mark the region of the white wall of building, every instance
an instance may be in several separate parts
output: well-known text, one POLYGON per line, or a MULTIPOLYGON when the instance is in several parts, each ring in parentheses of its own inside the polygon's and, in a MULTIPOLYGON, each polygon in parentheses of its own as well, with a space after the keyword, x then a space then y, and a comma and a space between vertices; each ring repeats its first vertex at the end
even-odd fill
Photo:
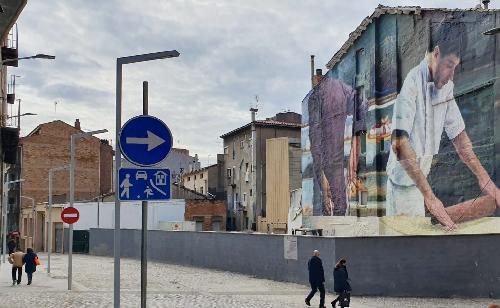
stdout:
MULTIPOLYGON (((75 203, 74 206, 80 213, 80 218, 78 222, 73 225, 74 230, 88 230, 91 228, 114 228, 114 212, 115 202, 99 202, 99 227, 97 218, 98 212, 98 202, 89 202, 87 203, 75 203)), ((184 221, 185 204, 185 200, 181 199, 175 199, 166 201, 150 201, 148 205, 148 230, 156 230, 160 229, 160 223, 171 222, 180 222, 184 221)), ((121 229, 141 229, 141 219, 142 215, 141 202, 121 202, 121 229)))

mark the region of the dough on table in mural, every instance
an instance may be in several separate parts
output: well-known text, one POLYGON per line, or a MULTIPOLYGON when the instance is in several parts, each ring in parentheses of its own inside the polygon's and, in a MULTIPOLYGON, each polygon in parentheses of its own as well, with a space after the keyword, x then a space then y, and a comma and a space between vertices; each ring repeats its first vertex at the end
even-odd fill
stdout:
POLYGON ((383 234, 392 235, 434 235, 457 234, 475 234, 496 233, 500 233, 500 217, 485 217, 462 223, 457 225, 457 229, 452 232, 447 231, 440 225, 433 225, 429 217, 390 216, 381 217, 380 224, 381 230, 383 234))

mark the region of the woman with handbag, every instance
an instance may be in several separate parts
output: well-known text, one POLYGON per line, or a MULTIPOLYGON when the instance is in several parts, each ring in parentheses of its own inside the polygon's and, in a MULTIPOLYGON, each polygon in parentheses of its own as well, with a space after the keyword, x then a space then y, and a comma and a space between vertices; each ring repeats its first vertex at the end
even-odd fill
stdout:
POLYGON ((342 259, 337 262, 333 273, 334 277, 334 290, 339 296, 333 301, 331 303, 334 308, 337 302, 339 303, 341 308, 349 307, 350 303, 350 291, 352 290, 349 281, 348 274, 346 266, 346 259, 342 259))
POLYGON ((23 262, 25 263, 25 271, 27 275, 28 279, 28 281, 27 285, 31 285, 32 281, 33 274, 36 270, 36 266, 41 264, 36 253, 35 254, 32 248, 28 248, 26 253, 23 258, 23 262))

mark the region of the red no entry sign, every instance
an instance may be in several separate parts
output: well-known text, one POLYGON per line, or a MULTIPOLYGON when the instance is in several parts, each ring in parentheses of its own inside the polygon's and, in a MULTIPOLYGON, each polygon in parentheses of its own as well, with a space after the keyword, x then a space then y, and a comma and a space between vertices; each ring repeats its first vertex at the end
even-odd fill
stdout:
POLYGON ((76 223, 79 219, 79 212, 76 208, 72 207, 66 207, 61 213, 61 217, 62 221, 68 224, 72 224, 76 223))

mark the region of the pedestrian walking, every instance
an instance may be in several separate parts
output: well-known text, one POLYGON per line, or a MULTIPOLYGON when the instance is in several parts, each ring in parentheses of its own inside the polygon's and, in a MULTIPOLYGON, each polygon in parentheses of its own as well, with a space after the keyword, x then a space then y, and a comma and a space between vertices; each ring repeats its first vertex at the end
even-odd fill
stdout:
POLYGON ((8 253, 9 255, 15 252, 16 250, 17 244, 15 240, 13 239, 15 238, 11 238, 7 244, 8 249, 8 253))
POLYGON ((321 258, 319 258, 320 254, 319 250, 314 250, 313 255, 308 262, 309 279, 311 290, 308 296, 306 297, 305 302, 310 307, 310 301, 318 290, 320 291, 320 302, 319 307, 324 308, 325 294, 324 280, 325 281, 324 275, 324 271, 321 258))
POLYGON ((16 249, 18 250, 10 254, 8 260, 12 265, 12 285, 14 285, 17 283, 18 286, 21 282, 22 274, 22 269, 24 262, 23 260, 24 254, 20 249, 16 249), (16 276, 17 273, 17 278, 16 276))
POLYGON ((338 302, 341 308, 348 307, 350 303, 350 299, 351 285, 350 287, 346 263, 347 263, 345 259, 340 259, 337 263, 334 269, 333 275, 334 277, 334 291, 339 295, 335 300, 331 302, 333 308, 336 304, 338 302))
POLYGON ((28 279, 28 281, 27 285, 31 285, 32 281, 33 274, 36 270, 36 266, 39 265, 38 257, 36 253, 35 254, 32 248, 28 248, 26 253, 23 258, 23 261, 25 265, 25 271, 27 275, 28 279))

